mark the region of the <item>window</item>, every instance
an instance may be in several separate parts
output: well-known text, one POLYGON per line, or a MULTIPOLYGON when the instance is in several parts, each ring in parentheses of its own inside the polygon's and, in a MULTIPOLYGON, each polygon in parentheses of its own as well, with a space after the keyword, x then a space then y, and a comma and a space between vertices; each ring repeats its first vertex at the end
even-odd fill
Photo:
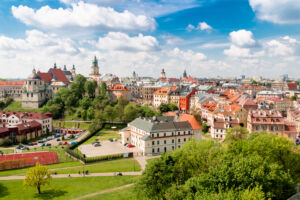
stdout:
POLYGON ((174 146, 172 146, 172 150, 174 150, 174 146))
POLYGON ((164 140, 164 144, 166 144, 166 140, 164 140))
POLYGON ((152 153, 155 153, 155 149, 152 149, 152 153))
POLYGON ((180 142, 180 139, 178 139, 178 142, 180 142))
POLYGON ((172 143, 174 143, 174 139, 172 139, 172 143))
POLYGON ((159 133, 157 133, 157 137, 159 137, 159 133))
POLYGON ((164 133, 164 137, 166 137, 166 133, 164 133))
POLYGON ((157 152, 160 152, 160 150, 161 149, 157 148, 157 152))
POLYGON ((157 141, 158 146, 159 145, 159 141, 157 141))
POLYGON ((167 148, 165 146, 164 148, 164 152, 167 152, 167 148))
POLYGON ((155 145, 155 143, 156 142, 152 141, 152 145, 155 145))
POLYGON ((186 138, 184 138, 184 142, 186 142, 186 138))
POLYGON ((172 136, 174 136, 174 132, 172 132, 172 136))

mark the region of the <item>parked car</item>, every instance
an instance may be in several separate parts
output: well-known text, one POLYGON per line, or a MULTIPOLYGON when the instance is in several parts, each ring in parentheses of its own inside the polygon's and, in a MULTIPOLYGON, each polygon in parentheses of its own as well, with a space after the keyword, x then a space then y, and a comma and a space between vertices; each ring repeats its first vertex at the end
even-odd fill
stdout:
POLYGON ((39 146, 43 147, 46 146, 46 143, 44 143, 39 146))
POLYGON ((38 143, 45 143, 43 142, 45 141, 42 140, 38 141, 38 143))
POLYGON ((56 141, 61 141, 60 137, 59 139, 58 137, 56 141))
POLYGON ((64 143, 63 141, 63 145, 67 145, 69 143, 65 141, 64 143))
POLYGON ((74 145, 78 142, 73 141, 72 140, 71 145, 74 145))
POLYGON ((29 147, 25 146, 24 146, 20 149, 23 150, 29 150, 29 147))
POLYGON ((130 144, 126 147, 131 148, 135 147, 135 145, 131 144, 130 144))
POLYGON ((111 138, 108 139, 110 140, 108 141, 113 142, 113 139, 111 138))
POLYGON ((59 142, 58 145, 62 145, 63 143, 64 142, 59 142))
POLYGON ((47 143, 46 146, 51 146, 51 144, 49 143, 47 143))
POLYGON ((60 137, 60 134, 56 134, 55 136, 56 138, 60 137))
POLYGON ((113 139, 114 143, 115 142, 119 140, 116 138, 113 139))
POLYGON ((102 145, 100 143, 96 143, 92 146, 97 147, 102 145))
POLYGON ((125 143, 124 146, 128 146, 128 143, 125 143))
POLYGON ((31 142, 34 144, 32 145, 37 145, 39 143, 35 142, 31 142))
POLYGON ((25 146, 21 145, 16 146, 16 149, 21 149, 25 146))
POLYGON ((32 143, 30 143, 26 145, 30 146, 33 146, 35 144, 32 143))

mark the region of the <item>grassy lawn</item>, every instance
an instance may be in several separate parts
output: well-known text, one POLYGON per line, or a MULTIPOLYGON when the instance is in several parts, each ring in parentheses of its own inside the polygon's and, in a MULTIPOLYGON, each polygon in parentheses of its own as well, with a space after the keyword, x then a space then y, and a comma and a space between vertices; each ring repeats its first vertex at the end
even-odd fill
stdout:
POLYGON ((35 108, 30 109, 26 108, 22 108, 21 102, 17 101, 14 101, 10 103, 4 110, 5 111, 21 112, 40 112, 40 109, 33 109, 35 108))
POLYGON ((39 147, 35 149, 23 150, 23 152, 37 152, 44 151, 57 152, 59 159, 61 163, 65 162, 69 162, 73 161, 73 159, 69 157, 67 153, 65 151, 66 146, 65 145, 63 146, 44 147, 39 147))
POLYGON ((74 122, 68 122, 58 121, 54 121, 53 124, 54 127, 58 127, 62 126, 60 127, 71 128, 76 127, 77 129, 79 123, 79 128, 82 129, 88 129, 90 124, 91 123, 79 122, 80 123, 74 122))
POLYGON ((113 172, 125 172, 136 171, 140 171, 141 169, 137 161, 131 158, 132 159, 124 159, 109 161, 103 161, 95 164, 86 165, 82 165, 77 167, 64 169, 58 169, 53 171, 55 171, 59 174, 76 174, 79 172, 77 171, 88 170, 90 174, 91 173, 113 172))
MULTIPOLYGON (((14 169, 10 170, 0 171, 0 177, 7 176, 13 176, 11 175, 21 176, 25 175, 28 170, 31 167, 27 167, 27 168, 18 169, 14 169)), ((72 161, 74 162, 63 163, 48 165, 47 164, 48 169, 53 169, 69 167, 79 166, 84 165, 81 162, 77 161, 72 161)))
POLYGON ((41 189, 42 193, 41 195, 37 195, 37 189, 27 186, 23 186, 23 180, 17 180, 1 181, 0 186, 0 199, 12 199, 16 200, 21 199, 40 199, 45 200, 52 199, 59 200, 72 199, 92 193, 111 188, 119 187, 127 184, 134 183, 137 178, 136 176, 125 176, 121 177, 115 176, 109 177, 92 177, 72 178, 68 178, 52 179, 50 185, 43 186, 41 189))
POLYGON ((88 200, 121 200, 135 200, 137 199, 134 192, 134 186, 131 186, 133 187, 123 189, 121 190, 115 191, 112 193, 107 193, 99 195, 89 198, 85 199, 88 200))
MULTIPOLYGON (((48 169, 52 171, 56 171, 59 174, 76 174, 79 172, 77 171, 88 170, 90 174, 91 173, 113 172, 123 172, 136 171, 140 171, 141 169, 137 161, 131 158, 129 159, 124 159, 108 161, 103 161, 87 165, 83 165, 82 163, 78 161, 74 161, 72 162, 55 164, 51 165, 47 165, 48 169)), ((23 168, 21 169, 16 169, 10 170, 0 171, 0 177, 6 176, 10 176, 15 175, 20 176, 25 175, 29 168, 23 168)))
POLYGON ((116 138, 120 140, 121 138, 121 136, 116 132, 113 131, 115 130, 110 130, 102 129, 93 136, 83 143, 84 144, 91 144, 96 141, 97 137, 98 138, 101 140, 99 141, 103 140, 107 140, 111 138, 116 138), (108 131, 110 132, 107 132, 108 131))
POLYGON ((5 154, 15 153, 14 152, 14 150, 12 149, 0 148, 0 152, 1 151, 5 154))

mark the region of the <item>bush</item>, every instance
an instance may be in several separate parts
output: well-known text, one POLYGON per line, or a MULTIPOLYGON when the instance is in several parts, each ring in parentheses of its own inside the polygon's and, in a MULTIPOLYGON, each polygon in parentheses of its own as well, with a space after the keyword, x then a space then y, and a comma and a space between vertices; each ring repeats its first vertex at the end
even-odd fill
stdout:
POLYGON ((4 139, 1 145, 2 146, 7 147, 13 145, 13 141, 11 139, 7 138, 5 139, 4 139))

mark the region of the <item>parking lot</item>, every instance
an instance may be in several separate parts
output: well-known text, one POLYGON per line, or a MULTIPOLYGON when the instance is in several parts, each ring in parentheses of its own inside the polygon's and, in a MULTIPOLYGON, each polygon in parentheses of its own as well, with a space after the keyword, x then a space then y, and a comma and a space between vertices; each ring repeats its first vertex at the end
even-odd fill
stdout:
POLYGON ((132 148, 129 148, 123 145, 122 145, 120 141, 116 141, 112 142, 108 141, 101 141, 101 146, 95 146, 91 144, 80 145, 78 148, 82 153, 86 155, 86 157, 102 156, 107 155, 123 153, 136 152, 138 152, 138 150, 136 147, 132 148))

